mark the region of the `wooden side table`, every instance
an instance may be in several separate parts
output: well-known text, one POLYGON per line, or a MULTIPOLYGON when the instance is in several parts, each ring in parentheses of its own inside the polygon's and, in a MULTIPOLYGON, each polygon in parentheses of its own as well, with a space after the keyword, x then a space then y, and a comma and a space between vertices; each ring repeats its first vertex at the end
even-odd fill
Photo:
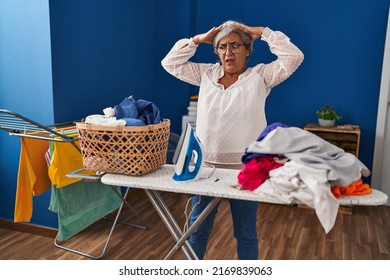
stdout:
POLYGON ((360 135, 360 130, 359 126, 353 125, 347 125, 328 127, 322 127, 317 124, 309 123, 303 129, 313 133, 327 141, 339 147, 345 151, 354 154, 357 158, 359 153, 360 135))

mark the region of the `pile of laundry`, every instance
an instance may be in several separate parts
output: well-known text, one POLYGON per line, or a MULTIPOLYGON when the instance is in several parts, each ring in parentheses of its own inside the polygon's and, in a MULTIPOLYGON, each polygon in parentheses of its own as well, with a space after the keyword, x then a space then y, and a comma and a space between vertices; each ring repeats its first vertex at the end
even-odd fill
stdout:
POLYGON ((371 174, 368 168, 353 155, 313 134, 300 128, 287 126, 281 123, 275 123, 270 125, 264 130, 256 141, 250 144, 242 158, 244 165, 238 176, 238 184, 244 188, 260 194, 264 193, 275 197, 289 204, 298 204, 303 203, 315 209, 317 216, 327 234, 332 228, 336 219, 339 203, 336 198, 343 194, 364 194, 372 192, 370 186, 362 183, 362 176, 367 177, 371 174))
POLYGON ((152 102, 141 99, 137 100, 132 96, 128 96, 120 104, 113 107, 108 107, 103 110, 104 115, 98 114, 91 115, 87 116, 85 122, 89 124, 108 126, 141 126, 161 123, 163 120, 160 116, 160 112, 156 105, 152 102))

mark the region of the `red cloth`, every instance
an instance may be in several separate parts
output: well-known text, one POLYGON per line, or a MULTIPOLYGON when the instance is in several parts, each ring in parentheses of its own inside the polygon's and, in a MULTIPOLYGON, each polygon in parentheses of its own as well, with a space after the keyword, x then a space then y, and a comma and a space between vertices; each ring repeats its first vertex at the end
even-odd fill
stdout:
POLYGON ((244 165, 242 169, 238 175, 238 183, 244 188, 252 191, 258 188, 269 176, 269 171, 277 168, 283 166, 283 164, 275 162, 274 158, 268 157, 258 157, 254 158, 244 165))

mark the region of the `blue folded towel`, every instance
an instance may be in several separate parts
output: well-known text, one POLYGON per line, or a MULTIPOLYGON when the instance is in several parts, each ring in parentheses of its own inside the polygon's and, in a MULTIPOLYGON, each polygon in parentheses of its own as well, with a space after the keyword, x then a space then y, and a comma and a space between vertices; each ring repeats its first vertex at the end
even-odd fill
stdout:
POLYGON ((122 120, 125 120, 126 124, 126 126, 144 126, 145 124, 146 123, 142 120, 137 118, 122 118, 122 120))
POLYGON ((138 116, 138 110, 136 106, 136 100, 131 96, 129 97, 124 99, 120 104, 115 106, 114 108, 115 112, 115 115, 117 119, 130 118, 137 118, 138 116))
POLYGON ((147 125, 152 124, 157 124, 161 122, 160 112, 156 105, 152 102, 141 99, 137 101, 137 107, 139 114, 143 119, 147 125))
POLYGON ((133 96, 129 96, 122 101, 119 105, 114 106, 115 114, 116 118, 125 120, 127 126, 140 126, 144 125, 157 124, 161 122, 160 112, 156 105, 152 102, 141 99, 136 101, 133 96))

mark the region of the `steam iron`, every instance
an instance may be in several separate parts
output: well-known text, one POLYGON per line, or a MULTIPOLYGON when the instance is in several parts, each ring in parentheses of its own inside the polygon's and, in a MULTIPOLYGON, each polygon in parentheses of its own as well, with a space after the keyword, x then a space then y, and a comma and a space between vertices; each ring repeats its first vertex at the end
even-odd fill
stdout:
POLYGON ((173 162, 175 165, 175 173, 173 177, 174 181, 187 181, 194 180, 198 179, 202 169, 203 161, 203 152, 202 145, 200 141, 196 135, 191 125, 188 123, 186 127, 181 136, 173 157, 173 162))

